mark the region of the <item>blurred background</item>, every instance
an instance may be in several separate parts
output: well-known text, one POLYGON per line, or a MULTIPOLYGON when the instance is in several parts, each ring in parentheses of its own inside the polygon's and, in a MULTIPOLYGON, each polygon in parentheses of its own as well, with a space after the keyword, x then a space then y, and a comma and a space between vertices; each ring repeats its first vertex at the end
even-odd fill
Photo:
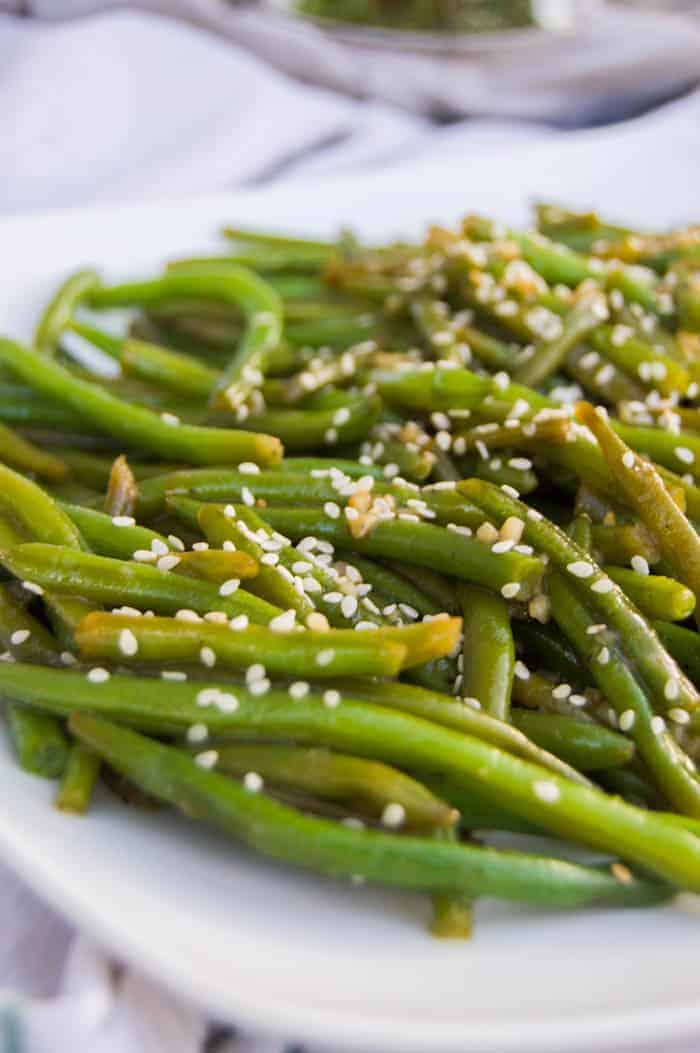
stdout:
POLYGON ((700 0, 313 0, 142 0, 126 5, 104 0, 0 0, 0 211, 12 212, 205 191, 421 159, 467 164, 472 150, 511 148, 524 138, 580 133, 582 129, 640 118, 675 100, 687 99, 687 135, 696 135, 700 120, 692 93, 700 77, 700 0))

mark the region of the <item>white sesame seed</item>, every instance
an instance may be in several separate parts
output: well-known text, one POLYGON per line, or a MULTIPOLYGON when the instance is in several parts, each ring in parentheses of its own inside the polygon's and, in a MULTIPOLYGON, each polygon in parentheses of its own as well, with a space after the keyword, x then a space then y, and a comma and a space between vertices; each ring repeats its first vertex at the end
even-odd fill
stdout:
POLYGON ((112 524, 117 527, 131 527, 135 526, 136 521, 133 516, 123 515, 114 515, 111 520, 112 524))
POLYGON ((324 667, 332 663, 335 657, 335 651, 332 649, 324 649, 317 654, 316 659, 316 664, 321 667, 324 667))
POLYGON ((263 789, 264 785, 264 781, 259 773, 251 771, 245 774, 243 780, 243 785, 248 792, 257 793, 263 789))
POLYGON ((406 812, 404 806, 397 802, 390 802, 385 807, 381 816, 381 823, 386 827, 392 829, 398 829, 404 824, 406 817, 406 812))
POLYGON ((185 547, 184 543, 181 538, 173 534, 168 534, 168 541, 172 547, 179 551, 184 551, 185 547))
POLYGON ((338 519, 341 513, 340 507, 334 502, 329 501, 324 504, 323 508, 324 512, 328 517, 332 519, 338 519))
POLYGON ((188 728, 186 735, 187 741, 193 744, 200 743, 206 740, 208 736, 208 729, 206 725, 202 723, 196 723, 188 728))
POLYGON ((176 555, 171 554, 159 558, 156 565, 159 570, 166 571, 170 571, 177 567, 181 561, 181 557, 176 555))
POLYGON ((648 561, 641 555, 634 555, 630 561, 630 565, 635 572, 642 575, 649 575, 650 570, 648 561))
POLYGON ((557 699, 566 699, 572 694, 572 687, 568 684, 564 683, 559 685, 552 690, 552 696, 557 699))
POLYGON ((310 687, 309 683, 304 681, 296 681, 290 685, 288 692, 291 697, 296 700, 301 700, 308 694, 310 687))
POLYGON ((69 666, 77 664, 77 659, 71 652, 67 651, 62 651, 60 655, 60 659, 63 664, 69 666))
POLYGON ((201 663, 209 668, 213 668, 216 663, 216 655, 213 649, 208 646, 203 646, 200 650, 199 655, 201 663))
POLYGON ((677 680, 670 677, 665 683, 664 688, 664 697, 669 701, 674 701, 679 698, 680 690, 680 686, 677 680))
POLYGON ((180 423, 180 418, 174 414, 166 412, 162 412, 160 415, 161 420, 168 426, 178 426, 180 423))
POLYGON ((233 578, 223 582, 219 588, 218 592, 220 596, 225 597, 229 596, 236 592, 240 584, 240 580, 233 578))
POLYGON ((356 597, 352 595, 347 595, 343 597, 340 606, 341 612, 348 619, 352 618, 356 614, 358 606, 358 602, 356 597))
POLYGON ((259 466, 252 462, 243 462, 238 465, 238 471, 244 474, 259 474, 260 470, 259 466))
POLYGON ((97 684, 106 682, 110 679, 110 675, 109 671, 101 667, 95 667, 90 669, 86 675, 89 682, 97 684))
POLYGON ((608 626, 604 623, 599 623, 587 627, 586 632, 589 635, 596 635, 606 630, 608 626))
POLYGON ((219 753, 215 750, 208 750, 195 755, 195 763, 200 767, 206 770, 210 770, 215 767, 219 759, 219 753))
POLYGON ((158 558, 156 553, 150 550, 139 549, 134 551, 132 554, 132 560, 139 562, 155 562, 158 558))
POLYGON ((322 698, 324 705, 329 708, 335 708, 341 703, 341 696, 339 691, 332 689, 324 691, 322 698))
POLYGON ((263 695, 270 689, 271 683, 268 678, 264 677, 253 682, 248 685, 248 689, 251 694, 255 696, 263 695))
POLYGON ((533 793, 542 801, 549 804, 553 804, 559 801, 560 797, 560 791, 558 786, 553 782, 545 780, 538 780, 533 783, 533 793))
POLYGON ((265 678, 266 674, 266 670, 264 665, 260 663, 255 663, 246 670, 245 678, 248 686, 258 680, 265 678))
POLYGON ((613 590, 614 586, 612 580, 606 577, 602 577, 596 581, 591 586, 591 591, 600 594, 606 594, 613 590))
POLYGON ((193 623, 199 623, 202 619, 198 613, 189 609, 180 609, 175 614, 175 619, 182 621, 193 623))
POLYGON ((243 486, 241 490, 241 497, 244 504, 248 507, 254 506, 255 502, 255 498, 253 494, 247 486, 243 486))
POLYGON ((163 680, 174 681, 178 681, 182 682, 187 680, 187 673, 180 671, 174 671, 164 670, 159 674, 163 680))
POLYGON ((507 599, 513 599, 520 593, 520 584, 516 582, 510 582, 503 585, 500 591, 502 596, 507 599))
POLYGON ((668 710, 668 717, 675 723, 681 725, 686 725, 690 722, 691 718, 688 711, 679 707, 674 707, 668 710))
POLYGON ((610 652, 608 647, 602 647, 596 656, 597 660, 600 664, 605 665, 609 663, 610 659, 610 652))
POLYGON ((521 661, 519 660, 515 662, 514 669, 514 674, 518 679, 527 680, 530 678, 530 672, 526 665, 521 661))
POLYGON ((675 448, 674 452, 678 460, 679 460, 684 464, 691 464, 694 462, 695 458, 693 451, 686 447, 679 446, 675 448))
POLYGON ((232 618, 229 623, 230 628, 235 631, 242 631, 248 628, 249 624, 249 617, 245 614, 241 614, 232 618))
POLYGON ((120 652, 126 656, 132 657, 137 654, 139 647, 138 641, 132 630, 128 628, 125 628, 120 631, 118 639, 118 645, 120 652))
POLYGON ((595 573, 595 569, 590 563, 580 560, 579 561, 575 561, 566 566, 567 571, 577 578, 585 579, 590 577, 595 573))
MULTIPOLYGON (((203 542, 197 542, 192 545, 192 551, 199 552, 208 551, 210 547, 207 542, 201 541, 203 542)), ((155 541, 152 546, 155 545, 155 541)))
POLYGON ((630 731, 633 727, 635 723, 636 717, 635 711, 631 709, 627 709, 620 715, 618 724, 621 731, 626 732, 630 731))
POLYGON ((10 644, 13 646, 19 646, 29 639, 31 635, 31 630, 27 629, 18 629, 13 632, 10 637, 10 644))
POLYGON ((666 729, 666 724, 663 718, 659 716, 654 716, 650 723, 651 729, 653 733, 659 735, 663 733, 666 729))
POLYGON ((632 451, 628 450, 623 454, 622 458, 622 462, 623 466, 629 470, 633 469, 635 465, 635 456, 632 451))
POLYGON ((275 632, 289 632, 295 628, 296 612, 294 609, 289 609, 271 620, 268 627, 275 632))
POLYGON ((497 542, 491 547, 491 551, 495 554, 501 554, 506 553, 513 549, 515 544, 513 540, 502 540, 497 542))

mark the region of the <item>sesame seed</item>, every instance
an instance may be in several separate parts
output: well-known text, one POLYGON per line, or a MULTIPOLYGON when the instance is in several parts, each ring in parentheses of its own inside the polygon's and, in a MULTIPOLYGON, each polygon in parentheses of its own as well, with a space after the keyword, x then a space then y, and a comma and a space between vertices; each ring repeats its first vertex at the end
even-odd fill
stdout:
POLYGON ((155 562, 158 558, 156 553, 150 550, 139 549, 132 552, 132 560, 139 562, 155 562))
POLYGON ((623 454, 622 458, 622 462, 623 466, 629 470, 633 469, 635 464, 635 456, 632 451, 628 450, 623 454))
POLYGON ((564 683, 559 685, 552 690, 552 696, 557 699, 566 699, 572 694, 572 687, 568 684, 564 683))
POLYGON ((112 524, 117 527, 131 527, 135 525, 136 521, 133 516, 121 515, 114 515, 111 520, 112 524))
POLYGON ((249 685, 266 677, 266 670, 264 665, 260 663, 255 663, 246 670, 245 678, 248 685, 249 685))
POLYGON ((591 591, 600 594, 606 594, 613 590, 614 586, 612 580, 606 577, 602 577, 591 585, 591 591))
POLYGON ((88 681, 97 684, 106 682, 110 679, 110 675, 109 671, 101 667, 95 667, 90 669, 86 675, 88 681))
POLYGON ((188 742, 194 744, 204 742, 208 736, 208 729, 206 725, 202 723, 198 723, 189 727, 187 731, 186 736, 188 742))
POLYGON ((608 647, 602 647, 596 656, 597 660, 600 664, 605 665, 609 663, 610 659, 610 652, 608 647))
POLYGON ((245 614, 241 614, 234 617, 229 621, 229 627, 234 631, 242 631, 248 628, 249 624, 249 617, 245 614))
POLYGON ((606 630, 608 626, 604 623, 599 623, 587 627, 586 632, 589 635, 596 635, 606 630))
POLYGON ((255 696, 263 695, 270 689, 271 683, 268 678, 264 677, 249 684, 248 689, 251 694, 255 696))
POLYGON ((494 554, 501 554, 509 552, 510 550, 514 548, 514 541, 510 540, 501 540, 492 545, 491 550, 494 554))
POLYGON ((257 793, 263 789, 264 785, 264 781, 261 775, 256 772, 252 771, 245 774, 243 780, 243 785, 248 792, 257 793))
POLYGON ((691 717, 688 711, 679 707, 674 707, 668 710, 668 717, 675 723, 681 725, 687 725, 690 721, 691 717))
POLYGON ((259 466, 252 462, 243 462, 238 465, 238 471, 244 474, 259 474, 260 470, 259 466))
POLYGON ((254 506, 255 502, 255 498, 253 494, 247 486, 243 486, 241 490, 241 497, 244 504, 248 507, 254 506))
POLYGON ((630 565, 635 572, 642 575, 649 575, 650 570, 648 561, 642 555, 634 555, 630 561, 630 565))
POLYGON ((406 812, 404 806, 397 802, 390 802, 385 807, 381 816, 381 823, 386 827, 392 829, 398 829, 404 824, 406 817, 406 812))
POLYGON ((536 797, 545 803, 552 804, 558 802, 560 798, 560 788, 553 782, 545 780, 538 780, 533 783, 533 791, 536 797))
POLYGON ((324 512, 329 518, 334 519, 339 518, 341 511, 339 506, 334 502, 329 501, 324 504, 323 508, 324 512))
POLYGON ((296 618, 296 611, 293 609, 289 609, 271 620, 268 627, 275 632, 288 632, 294 629, 296 618))
POLYGON ((680 686, 677 680, 669 677, 664 686, 664 697, 669 701, 674 701, 679 698, 680 690, 680 686))
POLYGON ((659 716, 654 716, 650 723, 651 729, 653 733, 659 735, 663 733, 666 728, 666 724, 663 718, 659 716))
POLYGON ((10 637, 10 644, 13 646, 17 646, 22 644, 28 640, 31 635, 31 631, 28 629, 20 629, 13 632, 10 637))
POLYGON ((674 452, 678 460, 679 460, 684 464, 691 464, 694 462, 695 458, 693 451, 686 447, 675 447, 674 452))
POLYGON ((332 689, 324 691, 322 698, 324 705, 329 708, 335 708, 341 703, 341 696, 339 691, 332 689))
POLYGON ((328 620, 325 615, 320 612, 314 611, 308 615, 306 622, 307 628, 314 631, 325 632, 330 628, 328 620))
MULTIPOLYGON (((197 542, 192 545, 192 550, 196 552, 208 551, 210 546, 207 542, 197 542)), ((152 545, 153 549, 155 545, 155 541, 152 545)))
POLYGON ((195 757, 195 763, 200 767, 206 770, 210 770, 215 767, 219 759, 219 753, 215 750, 210 750, 197 754, 195 757))
POLYGON ((175 619, 192 623, 199 623, 202 619, 198 613, 189 609, 180 609, 175 614, 175 619))
POLYGON ((128 628, 125 628, 120 631, 118 639, 118 646, 121 653, 130 657, 137 654, 139 647, 138 641, 132 630, 128 628))
POLYGON ((224 516, 227 518, 233 519, 236 518, 236 512, 234 506, 230 504, 226 504, 223 510, 224 516))
POLYGON ((623 864, 615 861, 610 868, 612 874, 620 884, 630 884, 633 879, 632 873, 628 867, 623 864))
POLYGON ((288 690, 289 695, 296 700, 301 700, 308 694, 310 687, 309 683, 304 681, 296 681, 291 684, 288 690))
POLYGON ((203 646, 200 650, 199 655, 201 663, 209 668, 213 668, 216 663, 216 655, 213 649, 208 646, 203 646))
POLYGON ((566 566, 567 571, 577 578, 585 579, 590 577, 595 573, 595 569, 592 564, 581 560, 579 561, 575 561, 566 566))
POLYGON ((166 412, 162 412, 160 415, 161 420, 168 426, 177 426, 181 423, 179 417, 174 414, 166 412))
POLYGON ((171 554, 159 558, 157 562, 157 569, 164 571, 172 571, 181 561, 181 557, 171 554))
POLYGON ((77 664, 77 659, 71 652, 67 651, 63 651, 60 655, 60 659, 63 664, 69 666, 77 664))
POLYGON ((223 597, 229 596, 236 592, 240 584, 240 580, 233 578, 234 579, 229 579, 221 584, 218 591, 219 595, 223 597))
POLYGON ((184 551, 185 547, 184 543, 181 538, 173 534, 168 534, 168 541, 172 547, 179 551, 184 551))
POLYGON ((178 681, 182 682, 187 680, 187 675, 185 672, 164 670, 159 674, 163 680, 172 681, 178 681))
POLYGON ((351 595, 347 595, 343 597, 340 606, 341 612, 346 618, 350 619, 356 614, 358 606, 358 602, 356 597, 351 595))
POLYGON ((332 663, 335 657, 335 651, 332 649, 324 649, 317 654, 316 659, 316 664, 321 667, 324 667, 332 663))
POLYGON ((514 673, 515 677, 521 680, 528 680, 531 674, 527 666, 521 661, 519 660, 515 662, 514 669, 514 673))
POLYGON ((635 723, 636 717, 635 711, 631 709, 627 709, 619 716, 619 727, 621 731, 626 732, 631 731, 635 723))
POLYGON ((520 494, 518 490, 506 484, 502 484, 500 488, 507 496, 509 496, 515 500, 519 500, 520 494))
POLYGON ((502 596, 507 599, 512 599, 516 597, 520 591, 520 584, 516 582, 510 582, 503 585, 500 591, 502 596))
POLYGON ((35 583, 28 581, 23 581, 22 585, 25 590, 39 596, 43 595, 44 591, 42 587, 35 583))

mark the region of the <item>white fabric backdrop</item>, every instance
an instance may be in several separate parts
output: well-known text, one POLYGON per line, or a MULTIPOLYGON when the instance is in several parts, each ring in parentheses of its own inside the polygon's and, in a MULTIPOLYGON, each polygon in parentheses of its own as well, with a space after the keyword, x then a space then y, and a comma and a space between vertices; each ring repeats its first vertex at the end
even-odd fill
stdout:
MULTIPOLYGON (((509 162, 517 162, 518 141, 532 142, 533 136, 577 136, 534 124, 471 120, 436 129, 423 114, 370 99, 359 99, 295 82, 251 53, 268 48, 255 15, 227 12, 206 0, 180 0, 180 11, 201 21, 221 22, 238 47, 205 31, 143 13, 107 12, 66 22, 42 22, 0 15, 0 213, 204 191, 276 178, 289 179, 425 156, 455 164, 466 163, 472 150, 509 150, 509 162)), ((116 969, 99 951, 83 943, 0 866, 0 1053, 201 1053, 209 1026, 197 1013, 137 975, 116 969)), ((631 124, 623 131, 630 149, 671 150, 700 135, 700 93, 631 124)), ((314 59, 314 76, 337 87, 343 70, 353 72, 338 51, 324 51, 313 33, 298 53, 314 59)), ((657 36, 655 48, 645 36, 648 55, 666 49, 666 62, 689 79, 692 63, 682 68, 676 36, 657 36)), ((223 1044, 237 1053, 276 1053, 280 1046, 239 1035, 223 1044)), ((56 15, 96 6, 89 0, 39 0, 40 15, 56 15)), ((565 96, 585 107, 580 82, 563 89, 551 86, 555 110, 565 96)), ((700 46, 688 28, 695 61, 700 70, 700 46)), ((480 112, 477 92, 471 98, 471 109, 480 112)), ((19 5, 0 0, 0 11, 19 5)))

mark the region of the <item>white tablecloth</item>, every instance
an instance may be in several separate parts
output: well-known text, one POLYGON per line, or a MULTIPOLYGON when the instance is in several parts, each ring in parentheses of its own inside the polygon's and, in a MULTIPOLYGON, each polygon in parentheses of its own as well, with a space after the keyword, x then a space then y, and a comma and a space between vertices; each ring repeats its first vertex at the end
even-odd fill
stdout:
MULTIPOLYGON (((315 77, 327 88, 303 86, 259 58, 268 47, 253 14, 230 13, 204 0, 179 0, 180 13, 217 26, 240 45, 191 26, 145 13, 107 12, 63 22, 41 22, 1 13, 22 6, 14 0, 0 0, 0 211, 5 212, 205 191, 273 179, 291 179, 427 156, 459 165, 475 150, 507 150, 513 164, 519 143, 537 136, 577 136, 525 122, 472 120, 436 128, 425 115, 372 99, 331 92, 340 72, 330 75, 315 34, 307 40, 315 77)), ((104 954, 82 941, 0 866, 0 1053, 200 1053, 211 1028, 197 1013, 132 972, 116 969, 104 954)), ((650 150, 670 150, 700 136, 700 93, 638 120, 625 131, 632 150, 646 137, 650 150)), ((279 1046, 237 1035, 216 1048, 239 1053, 277 1053, 279 1046)), ((40 15, 51 16, 96 6, 86 0, 36 0, 40 15)), ((673 38, 669 36, 668 62, 674 61, 673 38)))

